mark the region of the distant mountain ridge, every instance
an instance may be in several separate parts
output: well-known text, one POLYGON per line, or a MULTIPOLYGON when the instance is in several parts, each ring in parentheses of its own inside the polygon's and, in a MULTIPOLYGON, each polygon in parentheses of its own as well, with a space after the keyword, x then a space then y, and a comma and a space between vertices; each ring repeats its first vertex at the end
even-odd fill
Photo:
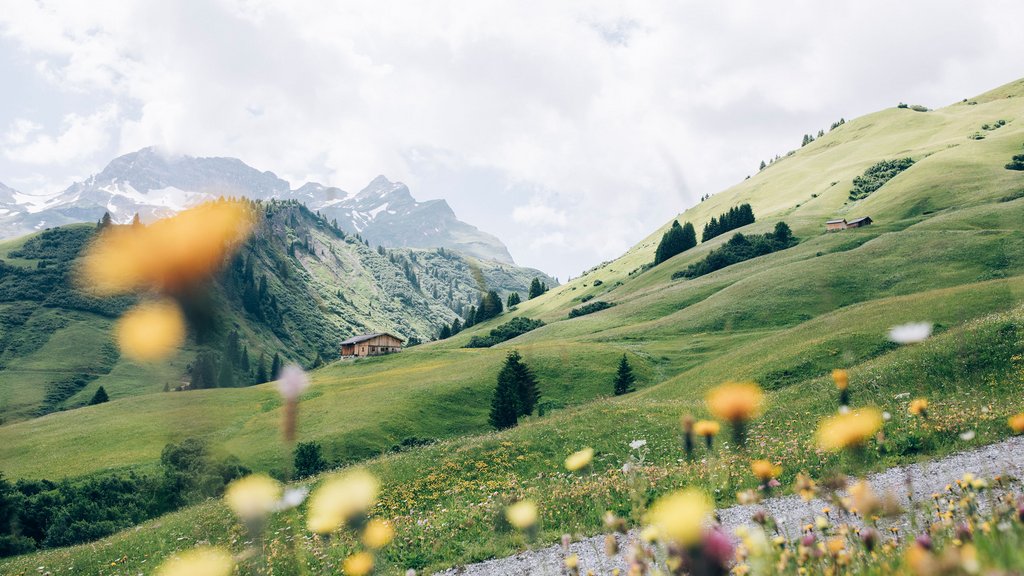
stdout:
POLYGON ((261 200, 297 200, 331 220, 336 220, 339 228, 349 233, 358 234, 372 244, 393 248, 444 248, 456 250, 477 258, 515 264, 507 247, 496 237, 458 219, 445 200, 418 202, 404 184, 378 176, 356 195, 337 188, 310 181, 295 189, 271 171, 260 171, 235 158, 176 156, 164 154, 155 148, 149 147, 114 159, 99 173, 72 185, 60 194, 48 198, 30 197, 0 184, 0 237, 9 238, 46 228, 78 222, 95 221, 108 211, 116 222, 128 222, 137 212, 144 222, 166 216, 203 201, 223 196, 233 196, 261 200))

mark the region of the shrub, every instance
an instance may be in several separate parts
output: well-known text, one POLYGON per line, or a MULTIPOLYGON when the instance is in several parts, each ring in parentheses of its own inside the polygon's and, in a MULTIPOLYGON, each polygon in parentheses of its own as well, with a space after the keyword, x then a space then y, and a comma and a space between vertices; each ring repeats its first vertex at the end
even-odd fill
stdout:
POLYGON ((672 275, 673 279, 684 278, 695 278, 743 261, 788 248, 797 244, 799 240, 793 236, 789 227, 783 222, 778 222, 773 232, 754 236, 747 236, 740 233, 734 234, 726 244, 712 251, 703 259, 672 275))
POLYGON ((485 337, 473 336, 463 348, 481 348, 490 347, 531 331, 544 325, 544 321, 521 317, 517 317, 506 323, 501 325, 490 331, 489 335, 485 337))
POLYGON ((898 174, 913 165, 914 161, 911 157, 891 160, 884 160, 868 168, 863 175, 854 178, 853 183, 849 196, 850 200, 857 200, 866 197, 881 187, 898 174))
POLYGON ((573 309, 567 314, 569 319, 594 313, 614 306, 613 303, 602 301, 595 301, 578 308, 573 309))
POLYGON ((1005 168, 1011 170, 1016 170, 1020 171, 1024 170, 1024 154, 1013 155, 1011 162, 1005 165, 1005 168))
POLYGON ((321 445, 317 442, 300 442, 295 446, 294 457, 294 467, 296 478, 303 478, 315 475, 328 469, 329 463, 323 458, 321 445))

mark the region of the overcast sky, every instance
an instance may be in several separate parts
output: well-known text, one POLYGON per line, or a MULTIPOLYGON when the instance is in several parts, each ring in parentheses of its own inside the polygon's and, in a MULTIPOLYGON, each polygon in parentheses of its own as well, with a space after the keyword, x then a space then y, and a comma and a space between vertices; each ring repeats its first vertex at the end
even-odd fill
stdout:
POLYGON ((29 193, 52 193, 101 169, 114 156, 153 144, 183 154, 233 156, 299 185, 310 179, 356 192, 379 173, 408 184, 417 199, 446 198, 461 218, 504 239, 517 261, 565 278, 619 254, 703 194, 717 192, 756 171, 759 161, 799 146, 802 134, 902 101, 939 107, 1022 77, 1024 3, 1017 1, 824 2, 540 1, 294 1, 228 0, 143 2, 3 0, 0 31, 0 182, 29 193))

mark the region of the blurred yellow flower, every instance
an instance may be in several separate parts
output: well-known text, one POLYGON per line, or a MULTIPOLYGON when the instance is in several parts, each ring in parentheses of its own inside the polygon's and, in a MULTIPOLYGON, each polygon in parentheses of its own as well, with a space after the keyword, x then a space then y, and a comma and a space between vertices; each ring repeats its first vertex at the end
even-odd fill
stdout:
POLYGON ((861 516, 866 518, 874 515, 882 509, 882 501, 875 493, 869 484, 865 480, 860 480, 854 484, 849 488, 849 492, 853 505, 861 516))
POLYGON ((577 569, 579 562, 579 558, 577 554, 572 554, 564 558, 564 564, 566 568, 571 571, 577 569))
POLYGON ((538 516, 538 511, 536 505, 531 501, 525 499, 507 507, 505 514, 510 525, 519 530, 526 530, 532 527, 536 524, 538 516))
POLYGON ((179 307, 172 300, 163 299, 158 301, 140 304, 127 312, 118 320, 115 329, 116 340, 123 354, 132 359, 142 361, 153 361, 161 359, 173 353, 184 341, 186 329, 184 317, 179 307))
POLYGON ((105 229, 86 250, 82 260, 79 282, 88 290, 101 295, 117 294, 146 289, 169 293, 178 293, 199 281, 206 279, 222 265, 226 256, 235 250, 249 236, 253 223, 252 211, 246 202, 221 200, 204 204, 145 226, 113 226, 105 229))
POLYGON ((390 524, 382 520, 374 519, 369 521, 364 530, 363 537, 363 543, 368 547, 372 549, 380 549, 388 545, 394 539, 394 531, 390 524))
POLYGON ((842 391, 847 389, 848 385, 848 375, 847 370, 843 369, 836 369, 832 371, 832 377, 838 390, 842 391))
POLYGON ((711 501, 702 491, 695 489, 685 489, 668 495, 656 501, 651 510, 649 518, 651 525, 657 528, 659 535, 670 541, 686 547, 698 543, 710 520, 713 509, 711 501))
POLYGON ((217 548, 197 548, 173 557, 162 564, 156 572, 156 576, 227 576, 233 572, 234 564, 231 555, 225 551, 217 548))
POLYGON ((346 558, 343 563, 343 570, 345 575, 350 576, 365 576, 374 570, 374 558, 369 552, 359 552, 346 558))
POLYGON ((244 520, 258 519, 272 512, 280 499, 282 494, 282 488, 279 482, 267 476, 260 474, 254 474, 232 482, 227 488, 224 497, 226 503, 238 517, 244 520))
POLYGON ((710 420, 699 420, 694 424, 693 429, 694 433, 703 437, 714 437, 720 432, 720 425, 718 422, 710 420))
POLYGON ((1015 415, 1008 418, 1008 424, 1011 429, 1014 433, 1019 434, 1024 433, 1024 413, 1020 413, 1015 415))
POLYGON ((908 411, 911 415, 927 417, 927 412, 929 405, 928 400, 924 398, 918 398, 911 401, 909 405, 908 411))
POLYGON ((567 457, 564 463, 566 469, 570 471, 577 471, 589 465, 593 459, 594 451, 593 449, 588 447, 574 453, 567 457))
POLYGON ((821 449, 832 451, 862 445, 882 427, 882 417, 880 411, 874 408, 865 408, 827 418, 820 422, 817 434, 817 444, 821 449))
POLYGON ((782 467, 774 464, 768 460, 760 459, 751 461, 751 469, 755 477, 762 481, 767 481, 777 477, 782 473, 782 467))
POLYGON ((310 497, 307 519, 307 527, 312 531, 318 533, 327 533, 335 531, 355 516, 366 513, 375 502, 379 488, 379 481, 365 469, 356 469, 349 472, 334 476, 325 481, 310 497))
POLYGON ((794 489, 800 496, 802 500, 809 501, 817 495, 818 491, 816 482, 806 474, 801 472, 796 476, 794 489))
POLYGON ((728 382, 709 391, 705 398, 708 408, 717 417, 732 423, 747 421, 760 415, 763 407, 764 395, 761 389, 756 383, 750 382, 740 383, 728 382))

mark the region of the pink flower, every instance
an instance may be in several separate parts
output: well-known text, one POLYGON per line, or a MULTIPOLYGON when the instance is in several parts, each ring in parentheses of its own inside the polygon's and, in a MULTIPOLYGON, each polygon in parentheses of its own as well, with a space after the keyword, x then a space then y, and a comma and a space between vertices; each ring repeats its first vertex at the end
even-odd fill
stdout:
POLYGON ((289 364, 281 370, 277 383, 278 391, 286 402, 295 402, 301 394, 308 388, 310 383, 308 375, 297 364, 289 364))

